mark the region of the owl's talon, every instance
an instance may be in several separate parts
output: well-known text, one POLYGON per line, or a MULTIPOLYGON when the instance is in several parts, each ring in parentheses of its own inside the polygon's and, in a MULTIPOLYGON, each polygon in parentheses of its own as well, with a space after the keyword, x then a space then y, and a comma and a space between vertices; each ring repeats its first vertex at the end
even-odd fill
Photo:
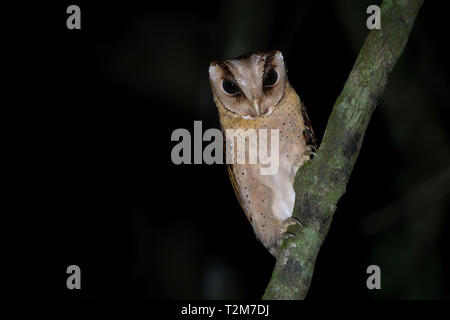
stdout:
POLYGON ((311 151, 306 152, 305 155, 311 159, 315 157, 316 156, 316 152, 311 150, 311 151))
POLYGON ((304 227, 300 220, 297 218, 293 216, 290 217, 283 221, 283 227, 284 225, 286 229, 286 231, 288 227, 292 225, 299 225, 301 229, 302 228, 304 227))
POLYGON ((294 217, 291 216, 282 222, 280 226, 278 239, 277 244, 278 249, 280 248, 283 241, 290 238, 295 238, 296 235, 294 233, 287 231, 288 228, 293 225, 299 225, 301 229, 302 227, 303 229, 303 225, 298 218, 294 217))
POLYGON ((295 236, 295 234, 291 232, 286 232, 281 235, 281 236, 283 240, 286 240, 290 238, 294 238, 295 236))

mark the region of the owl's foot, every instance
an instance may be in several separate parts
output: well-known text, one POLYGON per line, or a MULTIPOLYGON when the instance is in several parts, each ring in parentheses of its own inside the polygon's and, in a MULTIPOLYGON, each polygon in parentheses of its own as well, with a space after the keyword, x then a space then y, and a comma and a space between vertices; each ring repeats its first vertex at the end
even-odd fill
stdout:
POLYGON ((305 152, 305 156, 309 159, 313 159, 316 155, 316 153, 317 149, 315 147, 311 147, 311 149, 305 152))
POLYGON ((290 238, 295 237, 295 233, 289 232, 286 230, 291 226, 295 225, 299 225, 301 229, 302 227, 303 229, 303 225, 298 218, 293 217, 289 217, 280 224, 277 240, 277 248, 280 249, 283 241, 290 238))
POLYGON ((293 225, 298 225, 302 228, 304 227, 300 220, 298 218, 291 216, 283 221, 280 227, 280 232, 282 233, 286 233, 288 228, 293 225))

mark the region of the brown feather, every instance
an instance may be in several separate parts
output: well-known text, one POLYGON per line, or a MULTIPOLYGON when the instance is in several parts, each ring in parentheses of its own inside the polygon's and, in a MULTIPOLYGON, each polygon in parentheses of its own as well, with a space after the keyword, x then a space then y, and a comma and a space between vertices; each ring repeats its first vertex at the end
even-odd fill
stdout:
POLYGON ((317 140, 313 130, 311 124, 305 105, 302 101, 301 103, 301 113, 303 117, 303 120, 305 127, 303 134, 307 145, 310 145, 317 149, 317 140))
POLYGON ((250 223, 252 220, 250 216, 248 215, 248 211, 244 204, 244 202, 242 199, 242 195, 239 191, 239 189, 233 171, 232 167, 233 168, 231 164, 227 164, 227 170, 229 174, 230 180, 234 190, 239 203, 245 214, 250 223))

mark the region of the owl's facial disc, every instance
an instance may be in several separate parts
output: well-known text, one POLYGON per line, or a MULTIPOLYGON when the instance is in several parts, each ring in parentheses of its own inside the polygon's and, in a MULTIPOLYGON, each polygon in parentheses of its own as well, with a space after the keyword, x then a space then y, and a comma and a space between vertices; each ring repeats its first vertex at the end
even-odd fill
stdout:
POLYGON ((285 85, 287 79, 286 70, 282 54, 278 51, 272 51, 265 53, 257 53, 233 59, 211 63, 209 70, 210 80, 211 87, 215 95, 221 102, 224 108, 238 116, 248 119, 253 119, 272 112, 284 95, 285 85))

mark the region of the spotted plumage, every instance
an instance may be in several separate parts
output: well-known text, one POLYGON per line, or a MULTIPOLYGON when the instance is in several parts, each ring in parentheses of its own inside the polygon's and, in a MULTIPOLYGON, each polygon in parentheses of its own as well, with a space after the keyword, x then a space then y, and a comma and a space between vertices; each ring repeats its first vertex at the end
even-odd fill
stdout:
MULTIPOLYGON (((271 253, 276 257, 280 243, 286 234, 287 226, 295 222, 291 216, 295 199, 295 192, 292 185, 297 169, 314 154, 316 141, 305 107, 287 79, 287 72, 282 54, 278 50, 264 53, 257 53, 237 58, 210 63, 209 76, 214 100, 219 112, 221 126, 224 133, 229 129, 255 129, 259 140, 261 133, 260 129, 275 130, 279 131, 278 169, 275 174, 261 175, 262 163, 233 163, 228 165, 229 175, 238 199, 255 232, 256 236, 271 253)), ((243 141, 250 142, 249 137, 242 137, 243 141)), ((270 150, 272 141, 268 140, 268 149, 270 150)))

